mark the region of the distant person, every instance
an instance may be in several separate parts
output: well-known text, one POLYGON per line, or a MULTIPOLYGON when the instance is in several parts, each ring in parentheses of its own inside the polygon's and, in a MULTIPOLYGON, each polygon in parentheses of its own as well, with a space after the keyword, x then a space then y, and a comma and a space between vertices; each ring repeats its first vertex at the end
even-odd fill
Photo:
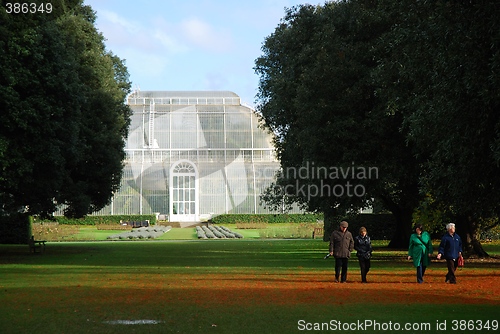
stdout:
POLYGON ((340 223, 339 229, 333 231, 330 238, 329 254, 335 256, 335 282, 339 282, 339 278, 341 283, 345 283, 347 279, 348 261, 352 252, 354 248, 354 241, 351 233, 348 230, 347 232, 348 224, 345 220, 340 223))
POLYGON ((458 259, 462 254, 462 241, 458 234, 455 233, 455 224, 450 223, 446 225, 447 232, 442 238, 438 251, 437 260, 441 259, 442 257, 446 260, 447 264, 448 272, 447 271, 445 282, 452 284, 456 284, 456 279, 455 272, 458 265, 458 259))
POLYGON ((416 224, 415 227, 415 231, 410 237, 408 255, 408 260, 413 259, 413 264, 416 268, 417 283, 422 283, 425 281, 423 280, 425 273, 426 269, 430 263, 430 258, 433 252, 432 240, 428 232, 424 231, 422 224, 416 224))
POLYGON ((367 283, 367 273, 369 272, 371 264, 372 249, 371 240, 369 236, 367 235, 367 231, 365 227, 361 227, 359 231, 359 235, 354 238, 354 248, 357 252, 357 257, 358 257, 361 274, 362 283, 367 283))

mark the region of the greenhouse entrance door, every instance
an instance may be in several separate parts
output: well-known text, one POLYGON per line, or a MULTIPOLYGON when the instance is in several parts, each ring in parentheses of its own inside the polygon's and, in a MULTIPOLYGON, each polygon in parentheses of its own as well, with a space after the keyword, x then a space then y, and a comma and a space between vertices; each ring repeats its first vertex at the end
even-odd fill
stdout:
POLYGON ((174 164, 170 171, 170 197, 169 195, 170 201, 170 221, 175 222, 193 222, 198 221, 199 213, 198 200, 198 182, 197 171, 194 164, 188 161, 181 161, 174 164))

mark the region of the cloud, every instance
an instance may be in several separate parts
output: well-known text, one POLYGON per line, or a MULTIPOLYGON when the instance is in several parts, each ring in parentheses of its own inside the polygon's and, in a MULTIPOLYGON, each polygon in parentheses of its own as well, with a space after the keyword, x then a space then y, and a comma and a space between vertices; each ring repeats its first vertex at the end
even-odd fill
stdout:
POLYGON ((125 30, 130 33, 134 34, 135 33, 141 29, 139 25, 120 16, 117 13, 105 10, 103 10, 99 12, 99 17, 110 23, 111 23, 116 26, 120 27, 120 30, 125 30))
POLYGON ((167 52, 172 53, 182 53, 187 51, 188 49, 186 46, 179 42, 174 38, 170 35, 165 32, 164 30, 157 28, 153 36, 165 49, 167 52))
MULTIPOLYGON (((161 78, 170 61, 166 58, 156 54, 146 54, 136 50, 132 49, 127 51, 130 61, 131 62, 127 61, 127 64, 129 64, 140 73, 141 77, 161 78)), ((146 84, 142 82, 136 82, 139 84, 146 84)))
POLYGON ((220 21, 210 22, 195 16, 183 18, 179 21, 172 17, 159 15, 153 12, 151 17, 126 17, 117 11, 106 9, 99 9, 98 14, 97 26, 106 38, 106 45, 115 53, 119 50, 132 49, 159 56, 165 59, 173 60, 172 57, 185 55, 189 53, 208 56, 208 54, 228 54, 236 49, 231 30, 220 21))
POLYGON ((174 37, 174 33, 169 32, 175 29, 169 29, 165 23, 160 21, 151 21, 151 25, 145 26, 135 21, 129 20, 111 11, 103 10, 99 12, 99 29, 107 39, 109 44, 119 48, 132 48, 149 52, 165 54, 175 54, 187 51, 187 47, 184 44, 174 37))
POLYGON ((185 38, 193 45, 197 48, 207 51, 220 53, 221 52, 226 52, 231 49, 232 41, 231 33, 225 30, 221 29, 216 30, 213 26, 197 18, 190 18, 180 22, 180 27, 185 38))

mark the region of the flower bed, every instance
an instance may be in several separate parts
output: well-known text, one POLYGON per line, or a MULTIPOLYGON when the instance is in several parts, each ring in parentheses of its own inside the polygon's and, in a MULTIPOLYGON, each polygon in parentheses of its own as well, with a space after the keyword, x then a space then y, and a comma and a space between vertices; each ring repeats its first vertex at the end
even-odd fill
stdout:
POLYGON ((152 226, 146 227, 136 228, 129 232, 125 232, 108 236, 107 239, 112 240, 138 240, 153 239, 158 237, 171 230, 171 226, 152 226))
POLYGON ((239 238, 243 238, 243 235, 233 231, 223 226, 217 226, 211 225, 209 226, 196 226, 197 235, 199 239, 210 239, 239 238))
POLYGON ((61 225, 55 222, 49 223, 32 223, 32 233, 36 240, 42 240, 53 241, 66 240, 69 236, 75 235, 79 233, 79 226, 69 225, 61 225))

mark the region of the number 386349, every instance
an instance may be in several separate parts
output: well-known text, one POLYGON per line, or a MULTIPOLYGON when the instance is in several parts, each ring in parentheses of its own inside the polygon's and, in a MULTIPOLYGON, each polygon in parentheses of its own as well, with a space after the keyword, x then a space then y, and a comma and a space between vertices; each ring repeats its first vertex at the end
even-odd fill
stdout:
POLYGON ((52 12, 53 8, 51 3, 39 3, 41 4, 33 3, 5 3, 5 9, 8 14, 29 14, 42 13, 46 13, 50 14, 52 12))

